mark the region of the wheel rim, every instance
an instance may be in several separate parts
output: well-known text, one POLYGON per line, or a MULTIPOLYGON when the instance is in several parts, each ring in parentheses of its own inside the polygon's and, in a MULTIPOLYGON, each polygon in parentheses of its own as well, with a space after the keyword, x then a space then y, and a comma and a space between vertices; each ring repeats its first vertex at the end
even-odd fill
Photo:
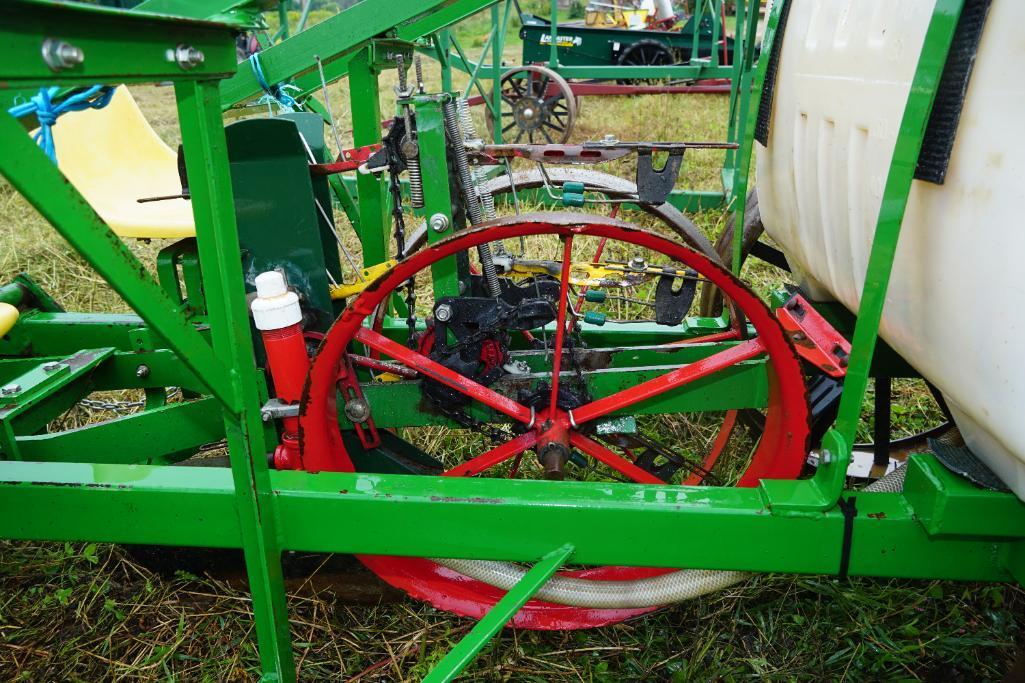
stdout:
MULTIPOLYGON (((427 369, 434 376, 430 360, 361 326, 363 322, 392 291, 409 278, 444 257, 470 249, 480 243, 533 235, 558 235, 571 245, 574 236, 590 236, 614 239, 659 252, 707 276, 724 290, 758 332, 758 337, 708 357, 708 363, 691 363, 660 377, 691 375, 726 367, 741 359, 765 353, 769 359, 769 414, 765 431, 739 486, 752 486, 761 478, 795 478, 804 460, 807 434, 807 410, 799 361, 771 314, 758 299, 727 272, 703 256, 659 236, 618 221, 570 214, 539 214, 502 220, 462 233, 412 255, 366 290, 346 309, 329 332, 313 362, 300 411, 300 448, 306 469, 346 471, 355 470, 342 441, 337 418, 335 381, 347 347, 355 339, 392 357, 427 369)), ((522 451, 528 443, 565 441, 614 470, 640 482, 663 483, 575 429, 573 423, 584 425, 602 416, 613 402, 604 397, 572 410, 573 421, 554 404, 535 412, 534 421, 525 407, 467 379, 464 389, 529 428, 513 440, 445 472, 449 476, 476 474, 522 451)), ((383 579, 418 598, 455 613, 480 618, 505 592, 441 566, 428 559, 375 556, 359 558, 383 579)), ((611 623, 659 608, 597 609, 563 606, 534 600, 527 603, 512 622, 518 628, 582 628, 611 623)), ((630 567, 595 567, 569 574, 597 581, 642 579, 674 570, 630 567)), ((566 297, 561 297, 558 329, 564 329, 566 297)), ((562 358, 557 339, 554 359, 562 358)))
MULTIPOLYGON (((515 143, 547 143, 551 144, 568 142, 572 134, 577 112, 576 100, 568 83, 555 72, 545 67, 530 65, 507 71, 502 77, 500 83, 501 108, 500 113, 503 139, 515 143)), ((491 116, 487 116, 488 128, 493 135, 494 123, 491 116)))

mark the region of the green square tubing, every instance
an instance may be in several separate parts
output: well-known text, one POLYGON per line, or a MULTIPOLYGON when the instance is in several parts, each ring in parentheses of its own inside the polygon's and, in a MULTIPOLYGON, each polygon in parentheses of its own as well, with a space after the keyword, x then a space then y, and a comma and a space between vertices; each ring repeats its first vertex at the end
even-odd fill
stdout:
POLYGON ((239 409, 237 416, 225 415, 224 423, 230 459, 234 493, 258 639, 264 681, 292 681, 296 676, 292 652, 276 520, 267 459, 270 448, 264 439, 264 428, 260 414, 260 395, 245 293, 218 82, 213 80, 176 84, 175 89, 181 133, 189 179, 201 269, 205 275, 205 285, 213 350, 230 364, 229 388, 239 409))
MULTIPOLYGON (((381 143, 381 116, 379 78, 374 62, 373 48, 368 46, 360 51, 350 62, 349 83, 354 144, 357 147, 381 143)), ((378 264, 388 259, 387 235, 390 223, 388 198, 383 175, 356 173, 356 193, 359 206, 360 226, 360 240, 362 245, 364 268, 378 264)))

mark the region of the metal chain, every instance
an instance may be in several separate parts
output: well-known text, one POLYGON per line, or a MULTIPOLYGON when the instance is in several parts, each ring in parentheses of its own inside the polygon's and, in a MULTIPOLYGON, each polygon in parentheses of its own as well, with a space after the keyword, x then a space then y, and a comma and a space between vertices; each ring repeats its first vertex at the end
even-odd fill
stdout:
MULTIPOLYGON (((394 224, 394 237, 396 244, 397 254, 401 256, 405 251, 405 230, 404 217, 402 209, 402 197, 400 180, 396 162, 392 164, 389 175, 391 180, 389 184, 392 203, 392 213, 394 224)), ((415 346, 416 319, 415 308, 416 303, 415 284, 415 278, 411 277, 405 283, 406 288, 407 324, 408 329, 407 344, 411 349, 415 346)))
MULTIPOLYGON (((135 401, 105 401, 85 398, 79 401, 78 405, 91 410, 98 410, 115 412, 120 414, 129 412, 137 408, 145 407, 146 399, 135 401)), ((169 387, 166 391, 166 399, 170 400, 178 396, 181 391, 179 387, 169 387)))

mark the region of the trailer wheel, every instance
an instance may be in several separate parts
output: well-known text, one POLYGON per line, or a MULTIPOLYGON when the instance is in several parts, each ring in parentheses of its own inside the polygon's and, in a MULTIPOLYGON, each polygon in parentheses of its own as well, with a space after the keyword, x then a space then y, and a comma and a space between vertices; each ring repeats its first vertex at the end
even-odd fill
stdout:
MULTIPOLYGON (((620 66, 669 66, 675 63, 672 53, 663 43, 653 39, 642 39, 628 46, 621 52, 617 61, 620 66)), ((618 79, 617 82, 621 84, 657 84, 667 79, 654 78, 652 79, 618 79)))
MULTIPOLYGON (((517 143, 521 142, 559 144, 568 142, 573 130, 578 110, 578 103, 567 81, 554 71, 542 66, 529 65, 514 68, 504 73, 500 81, 501 103, 500 115, 503 141, 517 143)), ((488 129, 493 138, 494 122, 492 116, 486 116, 488 129)))

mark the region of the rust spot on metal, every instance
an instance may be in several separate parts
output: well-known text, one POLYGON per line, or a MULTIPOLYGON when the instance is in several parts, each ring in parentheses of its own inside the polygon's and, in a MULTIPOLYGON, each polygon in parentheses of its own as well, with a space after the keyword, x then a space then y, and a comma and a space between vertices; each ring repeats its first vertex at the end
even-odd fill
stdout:
POLYGON ((868 513, 867 517, 871 518, 876 519, 885 519, 886 517, 886 513, 884 512, 877 512, 875 513, 868 513))
POLYGON ((431 502, 464 503, 489 504, 502 504, 504 501, 498 498, 476 497, 467 497, 469 498, 446 496, 431 496, 431 502))

